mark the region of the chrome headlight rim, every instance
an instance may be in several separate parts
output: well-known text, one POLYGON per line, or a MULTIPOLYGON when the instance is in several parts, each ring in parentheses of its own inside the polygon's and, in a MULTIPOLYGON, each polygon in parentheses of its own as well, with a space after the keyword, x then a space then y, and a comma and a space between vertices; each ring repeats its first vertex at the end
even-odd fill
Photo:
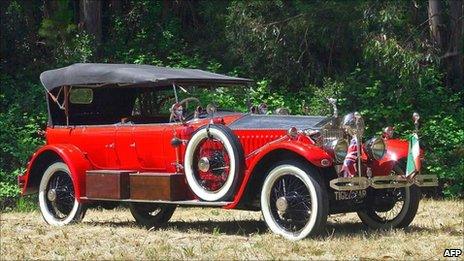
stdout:
POLYGON ((324 144, 324 148, 334 156, 334 159, 336 163, 342 163, 346 157, 348 149, 349 144, 348 144, 347 140, 343 139, 335 139, 329 141, 324 144))
POLYGON ((380 160, 385 156, 386 152, 386 144, 383 138, 381 137, 374 137, 370 139, 365 143, 365 149, 367 154, 370 159, 379 160, 380 160))

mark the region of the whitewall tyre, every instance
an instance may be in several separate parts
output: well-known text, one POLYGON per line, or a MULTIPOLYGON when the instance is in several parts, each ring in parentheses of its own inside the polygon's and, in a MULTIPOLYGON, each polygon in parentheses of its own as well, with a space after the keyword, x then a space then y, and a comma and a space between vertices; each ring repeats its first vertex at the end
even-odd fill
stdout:
POLYGON ((75 190, 68 166, 62 162, 57 162, 50 165, 45 171, 42 177, 39 187, 39 206, 44 219, 49 225, 61 226, 82 220, 85 213, 85 209, 82 203, 78 202, 75 196, 75 190))
POLYGON ((193 135, 187 146, 184 159, 184 168, 187 182, 193 193, 203 200, 208 201, 218 201, 229 200, 235 193, 238 183, 241 179, 243 173, 244 161, 243 149, 238 139, 230 128, 223 125, 215 124, 199 128, 193 135))
POLYGON ((317 174, 316 170, 297 161, 289 161, 279 164, 270 171, 264 182, 261 193, 261 208, 264 219, 271 231, 284 237, 290 240, 299 240, 311 235, 316 235, 323 229, 326 223, 328 214, 329 206, 327 193, 317 174))

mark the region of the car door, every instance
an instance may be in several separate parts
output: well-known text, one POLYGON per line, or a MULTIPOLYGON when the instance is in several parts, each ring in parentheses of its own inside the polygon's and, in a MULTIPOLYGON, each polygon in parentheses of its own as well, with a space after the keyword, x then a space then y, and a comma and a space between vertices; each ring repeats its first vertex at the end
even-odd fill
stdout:
POLYGON ((117 155, 119 162, 120 169, 131 170, 136 170, 140 169, 140 165, 137 152, 137 143, 135 139, 134 133, 135 125, 128 123, 130 124, 121 124, 116 127, 116 135, 115 141, 116 145, 115 146, 117 155))
POLYGON ((141 168, 145 170, 160 171, 166 171, 165 160, 165 150, 164 152, 165 141, 163 137, 167 124, 143 124, 141 125, 135 125, 133 129, 133 135, 135 144, 135 148, 139 164, 141 168))
POLYGON ((116 151, 115 135, 116 131, 116 126, 112 125, 103 125, 101 126, 81 126, 74 129, 72 134, 74 142, 81 150, 85 152, 92 165, 99 169, 119 169, 119 160, 116 151))

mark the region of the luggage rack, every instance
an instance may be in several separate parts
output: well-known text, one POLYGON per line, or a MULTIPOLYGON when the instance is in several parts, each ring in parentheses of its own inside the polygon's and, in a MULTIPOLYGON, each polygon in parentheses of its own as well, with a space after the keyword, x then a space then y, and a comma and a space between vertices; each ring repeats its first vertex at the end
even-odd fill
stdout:
POLYGON ((438 179, 436 175, 418 175, 410 179, 400 176, 378 176, 370 178, 364 177, 350 177, 352 178, 345 177, 337 178, 330 181, 330 187, 336 190, 341 191, 362 190, 371 187, 375 189, 396 188, 407 187, 412 185, 416 185, 420 187, 429 187, 438 186, 438 179))

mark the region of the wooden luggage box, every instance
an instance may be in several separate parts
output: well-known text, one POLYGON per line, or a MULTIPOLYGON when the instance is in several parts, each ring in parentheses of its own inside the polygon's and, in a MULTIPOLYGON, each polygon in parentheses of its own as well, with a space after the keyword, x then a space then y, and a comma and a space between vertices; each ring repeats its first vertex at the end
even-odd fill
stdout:
POLYGON ((130 195, 129 174, 134 171, 114 170, 91 170, 86 172, 86 194, 87 198, 104 199, 128 199, 130 195))
POLYGON ((130 173, 130 199, 141 200, 166 200, 170 201, 181 200, 186 200, 186 195, 187 187, 184 174, 156 173, 130 173))

